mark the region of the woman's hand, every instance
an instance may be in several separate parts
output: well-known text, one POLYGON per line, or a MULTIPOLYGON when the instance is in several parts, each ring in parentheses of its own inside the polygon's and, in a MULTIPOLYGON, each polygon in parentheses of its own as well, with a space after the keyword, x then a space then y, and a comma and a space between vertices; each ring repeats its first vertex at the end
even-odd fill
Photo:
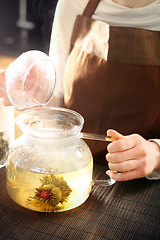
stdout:
POLYGON ((10 106, 11 104, 8 98, 6 90, 6 84, 5 75, 6 71, 1 69, 0 70, 0 98, 3 98, 3 102, 4 106, 10 106))
POLYGON ((160 148, 158 144, 154 142, 151 142, 146 140, 138 134, 134 134, 126 136, 120 134, 114 130, 108 130, 106 134, 116 140, 109 144, 107 148, 108 152, 106 158, 109 163, 110 170, 106 172, 110 177, 117 181, 125 181, 137 178, 145 177, 152 173, 153 169, 154 170, 160 169, 160 148))

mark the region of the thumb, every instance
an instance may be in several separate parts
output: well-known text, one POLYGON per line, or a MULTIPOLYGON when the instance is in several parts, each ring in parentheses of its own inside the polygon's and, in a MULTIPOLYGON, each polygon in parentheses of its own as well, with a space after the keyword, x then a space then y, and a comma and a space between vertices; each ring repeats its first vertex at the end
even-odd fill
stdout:
POLYGON ((116 140, 120 139, 124 137, 125 136, 119 133, 115 130, 111 129, 110 129, 108 130, 107 131, 107 136, 111 136, 112 139, 116 140))

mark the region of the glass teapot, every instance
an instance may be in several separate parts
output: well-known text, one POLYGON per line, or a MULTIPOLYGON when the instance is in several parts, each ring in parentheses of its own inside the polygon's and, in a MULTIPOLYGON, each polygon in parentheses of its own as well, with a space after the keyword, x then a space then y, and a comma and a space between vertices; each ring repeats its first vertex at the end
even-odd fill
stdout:
POLYGON ((43 212, 56 212, 68 210, 76 207, 82 204, 89 196, 93 182, 92 180, 93 164, 93 159, 90 149, 81 137, 81 132, 84 122, 83 116, 69 109, 61 108, 40 107, 25 111, 16 118, 17 123, 23 132, 23 135, 15 140, 9 151, 6 169, 7 171, 7 190, 10 196, 15 202, 24 207, 33 210, 43 212))

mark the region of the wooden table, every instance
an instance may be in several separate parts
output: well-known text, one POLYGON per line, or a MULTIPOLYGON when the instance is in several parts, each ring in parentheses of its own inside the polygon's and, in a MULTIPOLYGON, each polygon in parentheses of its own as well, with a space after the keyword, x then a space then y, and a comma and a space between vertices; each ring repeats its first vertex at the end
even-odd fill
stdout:
MULTIPOLYGON (((55 213, 41 213, 28 210, 18 205, 9 198, 6 189, 5 168, 0 168, 0 240, 12 239, 19 240, 47 240, 51 239, 82 240, 98 240, 102 239, 117 240, 160 240, 160 181, 150 181, 146 179, 141 179, 125 182, 118 182, 114 185, 110 187, 105 187, 93 186, 92 191, 88 199, 80 206, 74 209, 65 212, 55 213)), ((94 179, 105 179, 105 166, 95 164, 94 167, 94 179)))

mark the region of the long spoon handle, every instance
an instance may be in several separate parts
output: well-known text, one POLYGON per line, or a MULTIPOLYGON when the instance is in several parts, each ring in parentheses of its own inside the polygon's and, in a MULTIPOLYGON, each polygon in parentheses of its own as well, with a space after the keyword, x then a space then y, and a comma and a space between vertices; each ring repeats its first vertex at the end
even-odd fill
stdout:
MULTIPOLYGON (((97 134, 89 133, 82 133, 82 136, 80 136, 84 139, 95 140, 99 141, 103 141, 112 142, 116 140, 114 139, 110 136, 97 134)), ((94 185, 104 186, 107 187, 105 186, 110 186, 114 184, 116 181, 110 178, 109 179, 103 180, 96 180, 94 181, 94 185)))
POLYGON ((81 133, 82 135, 80 136, 84 139, 95 140, 100 141, 104 141, 111 142, 115 140, 116 139, 114 139, 110 136, 98 134, 88 133, 81 133))

